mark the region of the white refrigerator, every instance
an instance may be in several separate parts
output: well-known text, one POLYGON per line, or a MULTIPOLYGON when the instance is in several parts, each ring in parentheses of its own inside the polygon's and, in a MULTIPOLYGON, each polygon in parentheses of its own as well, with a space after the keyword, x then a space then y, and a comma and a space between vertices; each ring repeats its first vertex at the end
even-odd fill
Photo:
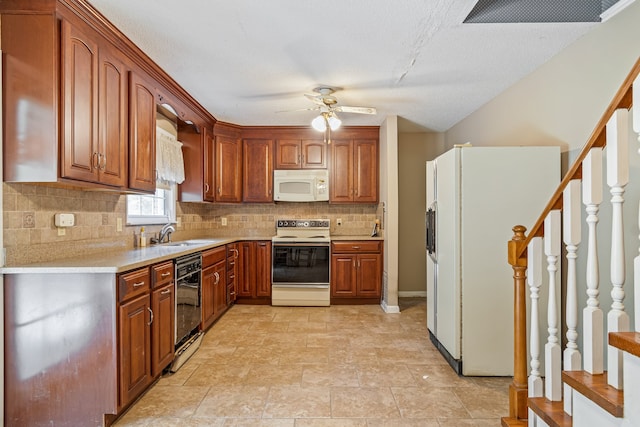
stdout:
POLYGON ((478 147, 460 146, 450 150, 426 165, 427 324, 431 340, 458 374, 470 376, 513 376, 513 271, 507 260, 507 243, 513 235, 512 228, 516 225, 531 227, 557 187, 560 179, 560 152, 558 147, 478 147))

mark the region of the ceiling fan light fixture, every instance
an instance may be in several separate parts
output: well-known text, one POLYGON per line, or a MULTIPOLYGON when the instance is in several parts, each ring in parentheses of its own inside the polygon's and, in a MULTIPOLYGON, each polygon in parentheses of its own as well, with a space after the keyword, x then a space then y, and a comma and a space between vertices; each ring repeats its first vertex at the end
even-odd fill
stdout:
POLYGON ((329 116, 328 120, 327 120, 331 129, 331 130, 335 131, 336 130, 340 127, 342 122, 341 121, 338 117, 332 114, 332 115, 329 116))
POLYGON ((320 114, 312 120, 311 125, 314 129, 320 132, 322 132, 326 131, 327 126, 327 122, 325 118, 322 114, 320 114))

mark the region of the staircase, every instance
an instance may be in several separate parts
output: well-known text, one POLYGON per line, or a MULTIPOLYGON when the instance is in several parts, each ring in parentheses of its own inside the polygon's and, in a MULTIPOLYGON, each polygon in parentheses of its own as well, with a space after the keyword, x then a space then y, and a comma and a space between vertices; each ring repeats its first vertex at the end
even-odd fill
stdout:
POLYGON ((624 231, 623 211, 625 191, 640 194, 640 182, 629 182, 630 163, 640 164, 640 154, 629 154, 630 149, 640 151, 640 107, 632 109, 634 98, 640 106, 640 57, 602 117, 582 150, 528 234, 524 226, 518 225, 513 228, 514 235, 508 244, 508 260, 514 271, 514 377, 509 389, 509 416, 502 419, 502 426, 572 426, 581 427, 640 426, 640 292, 640 258, 635 251, 625 253, 625 237, 637 239, 639 212, 636 204, 633 235, 624 231), (633 302, 625 301, 625 267, 633 264, 633 302), (599 266, 610 261, 610 277, 601 277, 599 266), (604 291, 611 294, 611 306, 600 306, 604 291), (610 252, 610 260, 599 259, 599 252, 610 252), (580 249, 583 226, 587 237, 586 244, 580 249), (559 281, 560 269, 564 269, 565 286, 559 281), (609 205, 603 205, 607 189, 610 195, 609 205), (578 307, 579 294, 586 302, 583 307, 578 307), (631 326, 629 313, 635 313, 635 324, 631 326), (542 319, 541 311, 546 311, 546 319, 542 319))

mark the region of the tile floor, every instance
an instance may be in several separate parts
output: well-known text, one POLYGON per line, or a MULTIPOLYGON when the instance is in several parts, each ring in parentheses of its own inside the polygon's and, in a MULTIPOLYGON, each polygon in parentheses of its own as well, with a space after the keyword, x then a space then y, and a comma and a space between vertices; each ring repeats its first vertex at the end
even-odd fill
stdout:
POLYGON ((508 414, 508 386, 511 378, 458 377, 429 341, 426 326, 426 309, 423 297, 400 300, 401 314, 385 314, 379 306, 281 307, 235 305, 208 331, 199 350, 177 373, 164 375, 114 426, 218 426, 331 427, 500 426, 500 417, 508 414))

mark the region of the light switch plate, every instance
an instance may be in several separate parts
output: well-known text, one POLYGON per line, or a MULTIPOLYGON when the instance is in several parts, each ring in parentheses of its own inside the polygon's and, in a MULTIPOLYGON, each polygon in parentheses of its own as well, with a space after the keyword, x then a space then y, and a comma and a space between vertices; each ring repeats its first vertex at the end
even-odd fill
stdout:
POLYGON ((122 232, 123 230, 123 226, 122 219, 123 218, 119 217, 117 218, 116 219, 116 231, 118 232, 122 232))

